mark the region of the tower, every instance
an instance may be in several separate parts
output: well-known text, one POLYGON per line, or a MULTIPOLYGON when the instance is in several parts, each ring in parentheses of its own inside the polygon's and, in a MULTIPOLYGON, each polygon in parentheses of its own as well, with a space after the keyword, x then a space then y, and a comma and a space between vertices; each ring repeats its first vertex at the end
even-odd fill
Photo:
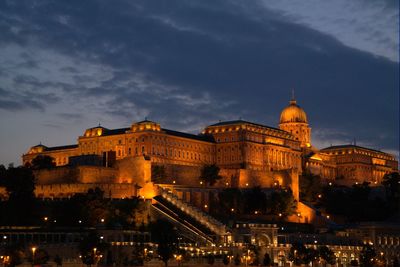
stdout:
POLYGON ((296 139, 296 140, 300 141, 300 146, 303 148, 311 147, 311 129, 308 124, 307 117, 305 111, 298 105, 294 97, 294 92, 290 101, 289 106, 285 107, 281 113, 280 117, 280 121, 279 128, 292 134, 296 139))

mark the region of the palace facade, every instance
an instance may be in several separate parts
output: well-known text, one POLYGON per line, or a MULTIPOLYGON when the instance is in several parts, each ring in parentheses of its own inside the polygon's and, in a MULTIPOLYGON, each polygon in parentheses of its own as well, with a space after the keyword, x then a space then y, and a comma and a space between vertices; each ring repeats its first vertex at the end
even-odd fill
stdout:
MULTIPOLYGON (((107 168, 126 158, 144 157, 150 161, 152 165, 160 165, 167 166, 167 173, 171 179, 179 179, 181 167, 190 175, 190 168, 195 169, 207 164, 216 164, 221 168, 221 172, 225 179, 221 183, 240 187, 257 185, 268 186, 278 183, 285 184, 284 178, 274 175, 277 171, 288 170, 294 170, 299 173, 308 172, 320 176, 326 181, 333 181, 349 185, 366 181, 375 184, 379 183, 384 175, 397 170, 398 163, 393 155, 379 151, 354 145, 342 145, 318 149, 313 146, 311 140, 311 132, 305 112, 293 98, 287 107, 281 111, 279 128, 272 127, 242 120, 220 122, 206 127, 201 134, 195 135, 162 128, 159 123, 147 120, 134 123, 128 128, 110 129, 100 126, 87 129, 78 139, 77 144, 57 147, 48 147, 41 144, 30 148, 28 152, 22 156, 23 164, 30 163, 37 155, 45 155, 53 157, 57 166, 80 165, 85 162, 96 160, 96 164, 107 168)), ((182 175, 180 183, 184 184, 189 180, 182 175)))

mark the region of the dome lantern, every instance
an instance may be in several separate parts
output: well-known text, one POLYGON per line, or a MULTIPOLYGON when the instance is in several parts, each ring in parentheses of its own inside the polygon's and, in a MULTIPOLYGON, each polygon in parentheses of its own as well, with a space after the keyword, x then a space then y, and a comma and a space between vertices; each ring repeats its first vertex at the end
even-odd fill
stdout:
POLYGON ((308 123, 307 118, 307 116, 304 110, 298 105, 297 106, 297 102, 294 98, 294 97, 290 100, 290 104, 281 112, 280 121, 281 125, 283 123, 308 123))

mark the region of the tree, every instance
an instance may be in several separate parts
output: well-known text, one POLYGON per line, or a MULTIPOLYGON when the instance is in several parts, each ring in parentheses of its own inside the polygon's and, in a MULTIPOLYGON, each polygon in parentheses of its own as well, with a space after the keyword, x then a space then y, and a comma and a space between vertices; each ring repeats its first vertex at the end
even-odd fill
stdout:
POLYGON ((15 168, 9 168, 5 173, 5 184, 6 190, 8 193, 10 201, 14 199, 29 200, 28 201, 34 198, 35 182, 35 178, 32 172, 29 168, 21 167, 15 168))
POLYGON ((212 165, 204 165, 201 170, 200 180, 211 186, 213 186, 216 182, 222 178, 223 177, 219 175, 220 168, 215 164, 210 164, 212 165))
POLYGON ((288 257, 290 261, 294 262, 295 265, 308 264, 310 263, 310 254, 308 250, 303 244, 299 243, 294 243, 291 248, 289 252, 289 256, 288 257))
POLYGON ((244 196, 245 208, 246 213, 251 214, 252 214, 256 211, 261 212, 265 212, 267 204, 267 198, 264 192, 263 192, 259 186, 257 186, 246 192, 245 192, 244 196))
POLYGON ((267 253, 265 253, 264 256, 263 262, 263 266, 270 266, 271 264, 271 259, 269 254, 267 253))
POLYGON ((46 155, 39 155, 36 157, 31 161, 30 168, 34 170, 46 169, 50 169, 55 167, 56 165, 54 161, 54 158, 51 157, 46 155))
POLYGON ((399 267, 400 265, 398 257, 395 256, 393 260, 393 267, 399 267))
POLYGON ((209 265, 213 265, 215 263, 215 259, 214 255, 210 254, 207 256, 207 262, 209 265))
POLYGON ((149 225, 151 236, 152 241, 158 244, 158 248, 157 252, 161 260, 164 262, 165 266, 168 266, 168 261, 172 258, 173 254, 177 251, 177 240, 178 236, 176 231, 173 225, 169 221, 163 220, 157 220, 149 225))
POLYGON ((237 266, 239 266, 241 262, 241 260, 239 254, 236 254, 234 260, 234 264, 237 266))
POLYGON ((270 196, 267 203, 269 204, 268 207, 269 213, 277 215, 281 213, 283 217, 289 216, 295 213, 297 209, 297 203, 292 194, 291 190, 275 190, 270 196))
POLYGON ((371 245, 367 244, 365 245, 364 245, 360 254, 360 260, 359 258, 360 265, 366 267, 373 266, 374 264, 374 259, 376 256, 377 255, 375 250, 371 245))
POLYGON ((151 180, 154 182, 159 182, 165 179, 166 175, 165 168, 163 165, 152 165, 151 168, 151 180))
POLYGON ((55 262, 57 266, 62 266, 62 258, 57 254, 54 258, 54 262, 55 262))
POLYGON ((235 214, 240 214, 242 209, 243 201, 243 196, 241 192, 238 188, 227 188, 225 189, 224 189, 218 193, 218 203, 215 208, 216 209, 211 209, 211 212, 215 211, 215 216, 219 216, 223 215, 232 214, 231 208, 235 210, 235 214))
POLYGON ((335 264, 336 260, 336 258, 334 252, 326 246, 320 246, 318 249, 318 253, 320 258, 326 263, 331 265, 335 264))
POLYGON ((222 260, 224 265, 228 265, 230 261, 229 262, 229 258, 228 255, 224 255, 223 260, 222 260))
POLYGON ((93 231, 88 234, 88 235, 81 239, 79 246, 80 256, 83 264, 85 264, 89 266, 95 264, 99 261, 107 247, 108 247, 106 243, 101 242, 101 240, 97 234, 97 233, 93 231))
POLYGON ((354 259, 350 261, 350 266, 358 266, 359 264, 358 265, 358 260, 354 259))
POLYGON ((4 257, 6 258, 3 258, 4 264, 5 262, 4 266, 13 267, 22 264, 24 257, 24 255, 23 248, 17 245, 9 245, 11 246, 6 246, 4 250, 4 257))
POLYGON ((34 223, 35 218, 36 204, 34 193, 35 185, 35 178, 32 172, 29 168, 21 167, 14 168, 10 167, 5 171, 4 176, 6 190, 9 197, 5 208, 7 216, 3 218, 7 224, 21 225, 25 225, 34 223))
POLYGON ((47 263, 49 259, 49 255, 47 251, 43 249, 39 248, 34 252, 34 255, 32 252, 28 258, 29 261, 32 262, 33 265, 40 265, 45 264, 47 263))
POLYGON ((322 188, 321 177, 317 175, 314 175, 310 173, 305 173, 299 177, 300 193, 300 198, 305 201, 312 202, 314 202, 318 199, 318 195, 322 192, 322 188))
POLYGON ((395 212, 400 210, 400 174, 397 172, 393 172, 389 174, 385 174, 382 181, 382 184, 385 188, 390 210, 394 211, 395 212))

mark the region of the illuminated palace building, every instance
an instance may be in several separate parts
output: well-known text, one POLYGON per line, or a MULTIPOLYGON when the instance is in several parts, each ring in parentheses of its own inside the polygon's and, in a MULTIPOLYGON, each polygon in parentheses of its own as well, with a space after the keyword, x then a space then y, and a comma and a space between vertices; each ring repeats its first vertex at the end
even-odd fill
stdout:
MULTIPOLYGON (((206 127, 199 136, 162 128, 159 123, 146 120, 134 123, 129 128, 109 129, 100 126, 87 129, 82 136, 78 136, 78 144, 56 147, 48 147, 42 144, 32 147, 22 158, 25 165, 40 154, 53 157, 57 166, 69 166, 86 165, 97 166, 97 179, 117 179, 118 183, 131 182, 133 178, 122 169, 143 164, 137 164, 140 160, 154 166, 161 165, 165 167, 166 176, 162 183, 175 183, 185 185, 198 184, 198 176, 193 179, 198 173, 201 167, 208 164, 215 164, 220 167, 223 178, 216 186, 228 185, 238 187, 252 186, 256 185, 267 186, 278 183, 282 184, 289 183, 296 188, 297 179, 291 179, 290 183, 280 172, 287 170, 298 173, 308 172, 322 177, 324 181, 333 181, 348 185, 366 181, 372 184, 380 183, 383 175, 397 170, 397 162, 394 156, 383 152, 355 145, 341 145, 318 149, 311 144, 311 132, 305 111, 292 99, 287 107, 281 111, 279 129, 242 120, 220 122, 206 127), (114 174, 107 173, 107 167, 119 169, 114 174)), ((93 168, 87 172, 93 175, 93 168)), ((82 177, 80 179, 95 179, 82 177)))

